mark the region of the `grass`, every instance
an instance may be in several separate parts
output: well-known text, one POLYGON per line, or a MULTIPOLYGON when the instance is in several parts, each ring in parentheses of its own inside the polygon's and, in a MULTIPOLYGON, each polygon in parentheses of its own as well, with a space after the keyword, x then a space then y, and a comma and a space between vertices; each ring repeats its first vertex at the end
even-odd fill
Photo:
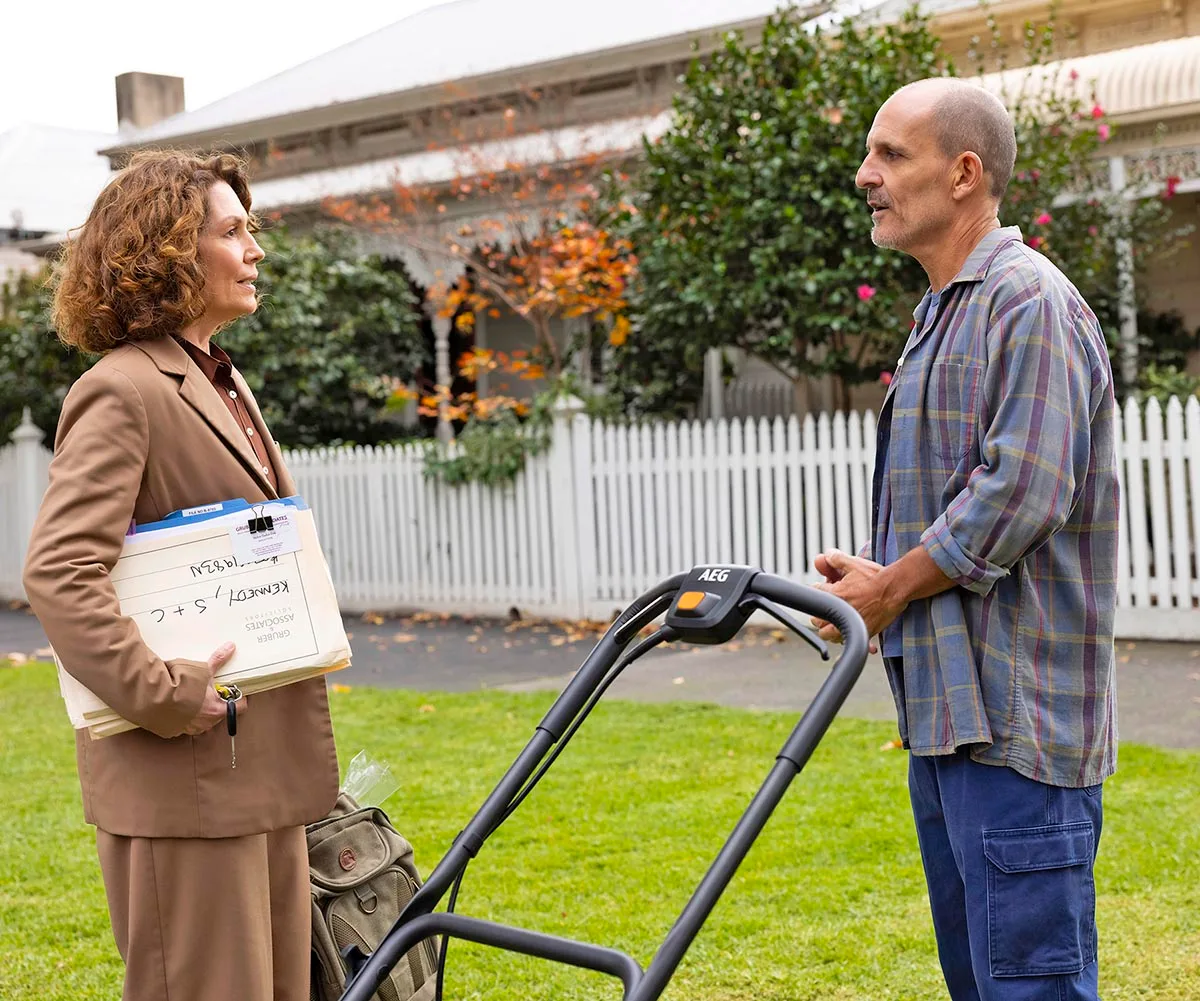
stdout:
MULTIPOLYGON (((459 911, 622 948, 645 965, 757 786, 795 720, 790 714, 746 712, 692 704, 656 705, 602 704, 533 796, 492 839, 467 873, 459 911)), ((903 1001, 944 998, 907 800, 904 754, 879 749, 894 733, 887 725, 840 719, 792 788, 687 956, 664 997, 680 1001, 903 1001)), ((121 966, 112 943, 91 830, 82 823, 70 735, 50 667, 30 665, 0 671, 0 803, 0 997, 105 1001, 120 994, 121 966)), ((1106 817, 1098 871, 1102 992, 1106 1001, 1195 1001, 1200 987, 1200 755, 1125 746, 1118 775, 1106 786, 1106 817)), ((552 696, 490 693, 455 695, 357 689, 332 695, 342 763, 362 747, 391 762, 403 789, 385 804, 396 826, 414 842, 422 872, 431 868, 527 739, 552 696)), ((616 980, 455 942, 447 978, 448 999, 619 999, 616 980)))

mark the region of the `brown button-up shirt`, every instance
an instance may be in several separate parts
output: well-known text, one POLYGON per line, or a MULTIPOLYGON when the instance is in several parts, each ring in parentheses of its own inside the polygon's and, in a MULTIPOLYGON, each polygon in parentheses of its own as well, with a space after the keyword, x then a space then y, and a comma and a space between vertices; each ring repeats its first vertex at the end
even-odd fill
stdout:
POLYGON ((267 451, 266 444, 255 429, 247 408, 232 378, 233 364, 226 352, 216 344, 210 341, 208 353, 184 338, 176 338, 192 360, 201 370, 219 395, 250 443, 262 469, 274 490, 278 493, 278 481, 267 451))

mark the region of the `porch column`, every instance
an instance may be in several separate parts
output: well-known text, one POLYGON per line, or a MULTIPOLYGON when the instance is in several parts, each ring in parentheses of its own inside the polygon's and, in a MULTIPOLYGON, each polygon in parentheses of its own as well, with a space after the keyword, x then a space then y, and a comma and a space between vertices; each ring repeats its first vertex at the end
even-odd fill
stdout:
MULTIPOLYGON (((453 319, 449 317, 438 315, 436 311, 431 310, 431 320, 434 333, 435 377, 438 388, 445 387, 448 391, 452 380, 450 358, 449 339, 453 319)), ((443 400, 439 405, 439 414, 437 430, 437 437, 444 442, 449 442, 453 435, 452 426, 446 415, 446 404, 443 400)))
MULTIPOLYGON (((1133 249, 1131 240, 1123 238, 1116 242, 1119 289, 1120 355, 1119 363, 1122 380, 1126 388, 1136 384, 1138 361, 1138 336, 1133 249)), ((1110 185, 1113 192, 1124 197, 1128 182, 1124 156, 1113 156, 1109 158, 1110 185)))

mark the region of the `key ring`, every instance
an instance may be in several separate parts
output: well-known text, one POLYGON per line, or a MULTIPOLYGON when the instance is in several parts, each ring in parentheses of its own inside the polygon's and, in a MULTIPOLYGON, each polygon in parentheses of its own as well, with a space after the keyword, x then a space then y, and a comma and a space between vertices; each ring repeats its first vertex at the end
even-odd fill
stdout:
POLYGON ((216 684, 215 687, 218 694, 226 703, 226 722, 228 735, 232 737, 236 735, 237 725, 237 715, 236 702, 243 696, 237 684, 230 684, 216 684))
POLYGON ((227 684, 221 683, 216 683, 214 687, 218 695, 223 699, 227 701, 236 701, 242 697, 241 689, 234 683, 227 684))

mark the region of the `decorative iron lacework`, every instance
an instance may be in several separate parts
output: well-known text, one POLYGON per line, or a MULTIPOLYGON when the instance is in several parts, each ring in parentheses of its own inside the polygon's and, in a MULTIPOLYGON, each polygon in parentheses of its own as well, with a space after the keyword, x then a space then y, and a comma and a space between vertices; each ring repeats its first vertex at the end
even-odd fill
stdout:
POLYGON ((1182 181, 1200 179, 1200 147, 1194 147, 1153 150, 1131 154, 1125 157, 1127 175, 1132 183, 1138 184, 1165 183, 1168 178, 1174 177, 1182 181))

